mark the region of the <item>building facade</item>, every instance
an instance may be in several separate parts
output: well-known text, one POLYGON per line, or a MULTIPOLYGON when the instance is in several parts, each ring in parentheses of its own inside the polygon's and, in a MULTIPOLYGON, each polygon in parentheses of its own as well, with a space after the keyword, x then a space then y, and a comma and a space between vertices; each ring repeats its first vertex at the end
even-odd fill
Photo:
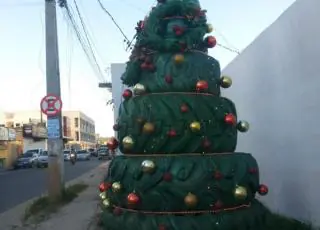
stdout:
POLYGON ((319 72, 320 48, 319 44, 320 36, 320 31, 318 23, 320 19, 320 0, 298 0, 290 7, 269 27, 224 69, 222 73, 233 78, 233 86, 229 89, 223 91, 223 95, 234 101, 237 107, 239 119, 249 120, 251 128, 247 134, 239 135, 237 150, 252 153, 260 165, 261 182, 267 184, 270 189, 269 195, 263 198, 265 203, 274 210, 295 218, 302 219, 320 226, 320 202, 319 195, 320 185, 317 181, 317 175, 320 175, 320 169, 319 165, 320 157, 319 151, 320 147, 319 137, 320 118, 319 120, 320 106, 319 101, 320 83, 319 72))
POLYGON ((71 122, 70 128, 71 138, 74 140, 70 143, 79 144, 80 144, 81 148, 84 148, 95 147, 96 144, 95 121, 80 111, 65 111, 64 110, 63 115, 69 118, 71 122))
POLYGON ((113 86, 117 86, 116 87, 112 87, 112 95, 114 106, 114 123, 117 123, 118 115, 119 108, 122 101, 122 92, 127 88, 122 84, 121 77, 123 73, 124 73, 126 68, 126 64, 124 63, 112 63, 111 66, 111 81, 113 86))
MULTIPOLYGON (((66 143, 75 144, 83 148, 93 147, 96 143, 95 138, 95 122, 90 118, 86 115, 80 111, 63 111, 62 116, 62 127, 63 137, 66 143)), ((20 111, 12 113, 4 113, 0 115, 0 126, 12 128, 21 128, 28 132, 30 129, 30 137, 35 134, 34 138, 39 138, 40 131, 39 126, 46 127, 46 116, 42 115, 41 111, 20 111)), ((41 138, 47 138, 43 136, 43 132, 41 132, 41 138)))

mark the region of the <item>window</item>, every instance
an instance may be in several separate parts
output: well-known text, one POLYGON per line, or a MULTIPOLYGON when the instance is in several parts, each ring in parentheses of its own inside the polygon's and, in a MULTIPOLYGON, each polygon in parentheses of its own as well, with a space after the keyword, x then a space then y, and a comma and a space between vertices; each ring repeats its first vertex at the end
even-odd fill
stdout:
POLYGON ((76 141, 79 141, 79 132, 75 132, 76 136, 75 134, 76 138, 76 141))
POLYGON ((74 124, 77 129, 79 126, 79 118, 74 118, 74 124))

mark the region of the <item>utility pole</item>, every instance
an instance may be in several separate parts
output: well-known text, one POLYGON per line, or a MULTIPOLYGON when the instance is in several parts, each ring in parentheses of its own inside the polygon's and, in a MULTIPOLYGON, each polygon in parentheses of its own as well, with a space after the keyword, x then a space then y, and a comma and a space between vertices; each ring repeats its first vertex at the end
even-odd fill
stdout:
MULTIPOLYGON (((57 29, 56 4, 56 0, 45 0, 45 28, 46 50, 46 77, 47 95, 51 94, 61 98, 60 80, 59 59, 57 29)), ((49 159, 49 178, 48 191, 49 197, 53 200, 59 199, 61 195, 64 188, 64 172, 63 149, 62 122, 61 111, 53 117, 48 115, 48 128, 50 123, 56 123, 57 131, 58 135, 54 138, 49 138, 47 143, 49 159)))

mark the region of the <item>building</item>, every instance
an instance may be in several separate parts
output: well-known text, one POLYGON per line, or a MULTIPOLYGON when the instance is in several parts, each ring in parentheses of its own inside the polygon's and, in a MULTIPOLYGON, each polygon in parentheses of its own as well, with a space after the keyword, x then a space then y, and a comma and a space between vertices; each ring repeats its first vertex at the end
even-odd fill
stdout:
POLYGON ((123 73, 124 73, 126 68, 126 64, 124 63, 112 63, 111 66, 111 81, 113 86, 117 86, 116 87, 112 87, 112 95, 114 106, 114 123, 117 123, 118 115, 119 108, 122 101, 122 92, 127 88, 122 84, 121 77, 123 73))
POLYGON ((89 117, 80 111, 65 111, 64 110, 63 115, 69 118, 71 122, 70 129, 71 127, 71 138, 73 139, 72 144, 80 144, 81 148, 85 148, 94 147, 96 146, 96 141, 95 124, 94 120, 89 117))
POLYGON ((239 135, 238 151, 251 152, 257 160, 260 166, 261 182, 267 184, 270 189, 269 195, 262 199, 274 210, 295 218, 314 222, 315 225, 320 225, 320 201, 319 197, 320 185, 318 181, 320 156, 319 152, 320 122, 319 116, 320 110, 319 97, 320 87, 319 68, 320 52, 320 31, 319 27, 320 15, 320 0, 298 0, 290 7, 269 27, 223 70, 223 73, 233 78, 233 86, 229 89, 223 91, 223 95, 233 100, 237 107, 239 119, 248 120, 251 124, 251 129, 247 134, 239 135))
MULTIPOLYGON (((66 147, 70 147, 70 144, 77 145, 81 148, 93 147, 96 143, 95 138, 95 124, 93 120, 80 111, 63 111, 62 116, 62 120, 63 136, 65 141, 66 147)), ((0 116, 0 125, 11 128, 23 128, 24 137, 30 138, 31 137, 35 137, 32 139, 47 138, 43 136, 43 131, 38 127, 46 127, 46 116, 42 115, 41 111, 37 111, 20 111, 12 113, 5 113, 0 116), (39 136, 41 132, 41 137, 39 136), (27 136, 30 134, 32 136, 27 136)))

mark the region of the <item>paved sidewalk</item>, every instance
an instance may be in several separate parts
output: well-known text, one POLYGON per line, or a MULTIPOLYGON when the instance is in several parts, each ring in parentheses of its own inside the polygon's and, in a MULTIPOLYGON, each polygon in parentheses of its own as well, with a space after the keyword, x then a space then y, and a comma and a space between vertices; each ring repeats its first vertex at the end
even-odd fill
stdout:
POLYGON ((24 226, 21 222, 21 218, 23 215, 26 208, 34 199, 24 203, 0 215, 0 229, 3 230, 61 230, 65 229, 76 230, 96 230, 97 215, 99 211, 98 204, 99 199, 98 194, 98 185, 107 172, 108 162, 107 162, 87 173, 67 183, 67 186, 73 184, 82 182, 89 185, 89 187, 77 197, 74 201, 60 209, 58 213, 53 214, 45 221, 37 225, 32 225, 24 226))

